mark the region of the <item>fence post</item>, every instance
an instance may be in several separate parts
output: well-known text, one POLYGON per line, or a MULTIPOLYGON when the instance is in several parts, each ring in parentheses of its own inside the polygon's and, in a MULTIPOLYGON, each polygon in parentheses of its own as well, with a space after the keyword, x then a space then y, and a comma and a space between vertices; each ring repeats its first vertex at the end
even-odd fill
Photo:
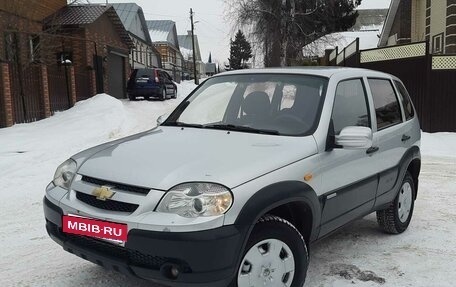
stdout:
MULTIPOLYGON (((433 110, 433 100, 431 97, 431 86, 432 75, 431 77, 432 69, 432 55, 430 52, 430 43, 428 40, 426 43, 426 54, 425 58, 426 64, 426 70, 425 93, 425 104, 428 108, 425 110, 430 111, 428 114, 422 114, 421 116, 423 120, 423 130, 429 132, 433 132, 432 123, 432 119, 431 121, 433 110)), ((423 107, 421 107, 421 111, 423 112, 423 107)))
POLYGON ((67 66, 68 72, 68 80, 67 87, 69 87, 69 100, 70 107, 73 107, 75 104, 77 100, 76 95, 76 88, 75 75, 75 71, 74 66, 69 66, 68 68, 67 66))
POLYGON ((97 94, 97 92, 98 88, 102 88, 100 87, 97 88, 97 82, 96 77, 97 79, 96 70, 93 69, 88 71, 89 75, 89 79, 90 87, 91 94, 87 96, 91 97, 97 94))
POLYGON ((14 124, 13 112, 13 103, 11 89, 10 73, 9 68, 9 64, 4 62, 5 63, 0 63, 0 81, 2 81, 2 89, 0 92, 0 96, 2 96, 4 105, 2 111, 0 111, 4 116, 4 124, 6 128, 14 124))
POLYGON ((360 59, 361 55, 360 50, 360 39, 358 36, 356 39, 356 67, 360 68, 360 59))
POLYGON ((38 68, 39 68, 40 88, 40 114, 41 118, 47 118, 51 116, 50 99, 48 80, 48 73, 47 66, 45 65, 39 65, 38 68))

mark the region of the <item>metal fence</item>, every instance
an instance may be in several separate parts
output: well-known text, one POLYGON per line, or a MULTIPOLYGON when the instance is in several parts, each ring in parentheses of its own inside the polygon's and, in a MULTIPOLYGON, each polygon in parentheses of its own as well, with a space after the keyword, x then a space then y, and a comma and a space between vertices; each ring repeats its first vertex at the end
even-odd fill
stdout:
POLYGON ((75 75, 76 93, 76 97, 77 101, 84 100, 85 100, 93 96, 92 91, 91 93, 90 78, 89 71, 86 71, 77 67, 75 67, 75 75))
POLYGON ((70 94, 70 84, 68 78, 68 67, 60 65, 52 65, 47 67, 48 75, 48 81, 50 104, 51 112, 52 114, 58 111, 63 111, 71 107, 70 94))
POLYGON ((10 72, 11 86, 11 91, 13 103, 14 123, 23 123, 32 122, 40 119, 43 117, 40 102, 40 95, 41 85, 39 76, 41 72, 40 67, 32 65, 26 67, 22 67, 14 63, 11 63, 9 68, 10 72))
POLYGON ((359 40, 357 39, 343 50, 339 53, 336 49, 331 53, 328 60, 331 65, 365 68, 389 73, 396 76, 402 80, 407 88, 415 105, 421 124, 423 130, 429 132, 442 132, 440 131, 452 132, 456 131, 456 114, 454 111, 456 107, 456 92, 454 92, 456 84, 456 55, 450 55, 442 56, 429 54, 429 43, 423 42, 380 48, 365 50, 359 50, 359 40))

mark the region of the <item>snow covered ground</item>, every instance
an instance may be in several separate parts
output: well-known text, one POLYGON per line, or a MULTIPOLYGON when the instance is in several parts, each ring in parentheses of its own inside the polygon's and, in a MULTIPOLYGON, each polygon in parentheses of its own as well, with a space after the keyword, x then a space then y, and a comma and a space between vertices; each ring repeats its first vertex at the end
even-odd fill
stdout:
MULTIPOLYGON (((57 166, 74 153, 103 142, 122 137, 154 127, 157 117, 172 110, 195 86, 190 82, 184 82, 179 87, 179 99, 162 102, 138 102, 120 101, 105 95, 100 95, 78 104, 69 111, 59 113, 48 119, 29 124, 22 124, 0 130, 0 193, 2 201, 0 207, 0 286, 155 286, 147 282, 126 277, 117 273, 105 271, 100 267, 85 261, 65 252, 47 236, 44 226, 42 199, 45 187, 51 179, 57 166)), ((456 134, 441 133, 437 134, 424 134, 422 143, 423 161, 418 199, 416 203, 414 217, 408 231, 401 235, 393 236, 380 233, 373 214, 356 222, 337 233, 313 245, 311 251, 311 260, 306 287, 391 286, 454 286, 456 276, 456 134)))

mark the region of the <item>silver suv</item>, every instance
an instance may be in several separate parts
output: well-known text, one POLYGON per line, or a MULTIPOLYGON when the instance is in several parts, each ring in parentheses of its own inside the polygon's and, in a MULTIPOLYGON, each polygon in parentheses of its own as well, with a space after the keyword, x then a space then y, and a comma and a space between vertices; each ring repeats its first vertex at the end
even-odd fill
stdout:
POLYGON ((420 164, 420 128, 417 116, 408 94, 400 80, 390 75, 369 70, 342 68, 237 70, 218 75, 207 80, 194 90, 168 117, 159 119, 159 126, 151 130, 92 148, 75 155, 58 167, 53 180, 46 189, 44 209, 48 234, 67 251, 106 268, 171 286, 303 286, 309 261, 308 250, 310 244, 347 224, 372 212, 376 212, 379 225, 385 232, 397 234, 406 230, 410 222, 417 193, 420 164))

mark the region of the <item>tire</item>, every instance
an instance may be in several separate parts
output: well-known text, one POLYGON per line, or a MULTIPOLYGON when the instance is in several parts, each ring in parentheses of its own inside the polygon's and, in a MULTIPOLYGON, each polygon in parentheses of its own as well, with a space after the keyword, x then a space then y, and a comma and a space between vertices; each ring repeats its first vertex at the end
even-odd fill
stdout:
POLYGON ((277 286, 302 287, 305 281, 308 264, 308 253, 306 244, 300 232, 289 222, 279 217, 271 215, 264 215, 256 224, 249 238, 241 261, 235 277, 230 285, 232 287, 261 286, 277 286))
POLYGON ((399 234, 405 231, 408 227, 410 223, 413 213, 414 207, 414 203, 416 192, 414 182, 411 174, 407 171, 405 176, 401 184, 401 188, 398 194, 395 199, 388 208, 383 210, 377 211, 377 220, 379 225, 386 233, 393 234, 399 234))
POLYGON ((167 96, 166 89, 167 88, 163 88, 162 91, 160 99, 161 101, 165 101, 167 96))
POLYGON ((129 96, 129 100, 132 101, 137 101, 137 98, 133 96, 129 96))
POLYGON ((175 99, 177 98, 177 89, 174 89, 173 95, 172 98, 175 99))

